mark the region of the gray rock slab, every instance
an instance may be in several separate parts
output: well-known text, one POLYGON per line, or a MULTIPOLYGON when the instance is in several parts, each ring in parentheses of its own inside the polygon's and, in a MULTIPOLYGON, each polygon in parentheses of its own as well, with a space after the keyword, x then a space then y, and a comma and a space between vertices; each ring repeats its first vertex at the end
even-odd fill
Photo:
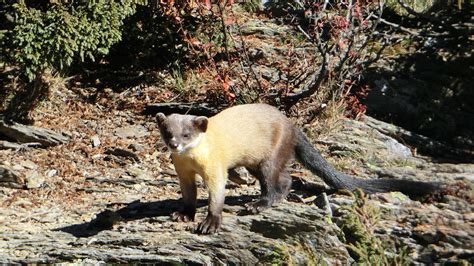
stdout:
MULTIPOLYGON (((133 262, 219 264, 249 264, 278 262, 279 258, 291 255, 297 264, 307 264, 315 254, 334 264, 348 264, 351 260, 344 246, 337 237, 337 227, 327 221, 325 212, 314 206, 286 202, 259 215, 239 215, 235 214, 244 207, 228 205, 225 210, 222 230, 216 235, 197 235, 190 231, 197 223, 182 223, 172 222, 167 216, 120 221, 111 228, 86 237, 77 237, 60 228, 52 228, 41 230, 33 230, 27 235, 10 230, 0 232, 0 238, 8 241, 0 241, 0 250, 6 251, 0 259, 0 263, 32 263, 37 262, 52 263, 66 261, 78 261, 87 260, 110 262, 133 262), (309 249, 298 248, 303 244, 309 249)), ((203 220, 205 208, 201 208, 197 218, 203 220)), ((77 225, 64 224, 64 226, 82 226, 77 225)), ((82 228, 87 231, 87 225, 82 228)))

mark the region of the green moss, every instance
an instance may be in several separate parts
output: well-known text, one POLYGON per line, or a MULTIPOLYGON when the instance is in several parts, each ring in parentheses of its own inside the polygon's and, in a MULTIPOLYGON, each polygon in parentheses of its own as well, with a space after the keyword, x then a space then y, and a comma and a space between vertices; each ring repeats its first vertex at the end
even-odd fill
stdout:
POLYGON ((289 264, 290 258, 290 254, 288 250, 288 246, 276 244, 277 245, 273 245, 267 249, 265 250, 270 250, 272 251, 261 254, 261 249, 255 247, 251 249, 253 253, 257 255, 258 258, 259 256, 260 263, 269 264, 274 265, 289 264))
POLYGON ((348 251, 351 255, 358 263, 370 265, 404 265, 409 262, 407 253, 405 247, 401 247, 395 248, 395 245, 390 241, 382 241, 380 237, 374 234, 373 229, 380 220, 380 211, 376 208, 367 202, 367 199, 362 191, 357 191, 351 195, 354 199, 354 204, 350 206, 344 206, 343 209, 346 213, 342 217, 340 221, 341 227, 343 233, 342 240, 346 243, 348 251))

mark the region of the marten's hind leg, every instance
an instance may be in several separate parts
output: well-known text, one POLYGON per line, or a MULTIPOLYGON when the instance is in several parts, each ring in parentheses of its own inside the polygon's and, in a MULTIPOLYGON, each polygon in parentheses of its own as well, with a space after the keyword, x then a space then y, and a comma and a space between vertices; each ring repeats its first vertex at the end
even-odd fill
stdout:
POLYGON ((275 203, 280 201, 285 198, 288 194, 291 187, 291 178, 288 172, 284 171, 279 174, 278 178, 269 180, 259 171, 248 171, 253 175, 259 180, 261 188, 261 195, 260 199, 256 202, 245 205, 248 212, 254 213, 258 213, 270 207, 275 203))
POLYGON ((281 136, 278 144, 270 159, 263 161, 257 169, 248 169, 250 173, 256 177, 259 180, 262 192, 260 200, 252 204, 246 206, 248 211, 252 213, 257 213, 267 208, 271 207, 274 203, 286 198, 291 187, 291 177, 285 168, 287 163, 293 155, 293 144, 291 136, 281 136))

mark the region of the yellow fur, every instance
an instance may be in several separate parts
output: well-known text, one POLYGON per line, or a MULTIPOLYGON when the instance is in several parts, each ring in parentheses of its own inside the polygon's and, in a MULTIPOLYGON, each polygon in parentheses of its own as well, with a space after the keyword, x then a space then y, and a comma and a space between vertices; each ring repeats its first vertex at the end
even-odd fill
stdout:
POLYGON ((285 126, 292 127, 284 115, 275 109, 266 105, 255 104, 253 105, 242 105, 227 109, 213 117, 209 118, 207 130, 204 134, 199 144, 192 148, 181 154, 173 154, 172 157, 176 170, 182 172, 192 172, 201 176, 211 192, 220 189, 217 187, 227 180, 227 169, 239 166, 247 166, 251 167, 259 164, 263 158, 268 158, 271 154, 274 147, 279 138, 278 134, 285 126))

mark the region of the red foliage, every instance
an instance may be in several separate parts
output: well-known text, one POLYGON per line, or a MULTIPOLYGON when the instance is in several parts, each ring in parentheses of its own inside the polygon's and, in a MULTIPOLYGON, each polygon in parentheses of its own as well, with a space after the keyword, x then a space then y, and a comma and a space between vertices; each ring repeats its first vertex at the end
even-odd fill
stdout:
POLYGON ((353 81, 347 80, 345 82, 348 89, 348 93, 344 97, 344 101, 346 105, 346 109, 345 116, 352 119, 357 119, 366 112, 367 106, 360 101, 367 98, 368 92, 369 94, 370 89, 369 85, 365 84, 357 87, 356 91, 354 93, 350 93, 350 88, 352 87, 353 81))
POLYGON ((222 92, 224 96, 228 102, 233 102, 236 96, 235 93, 234 93, 230 90, 231 86, 235 85, 234 81, 231 80, 227 72, 222 74, 218 74, 215 78, 215 80, 219 82, 221 85, 222 92))

